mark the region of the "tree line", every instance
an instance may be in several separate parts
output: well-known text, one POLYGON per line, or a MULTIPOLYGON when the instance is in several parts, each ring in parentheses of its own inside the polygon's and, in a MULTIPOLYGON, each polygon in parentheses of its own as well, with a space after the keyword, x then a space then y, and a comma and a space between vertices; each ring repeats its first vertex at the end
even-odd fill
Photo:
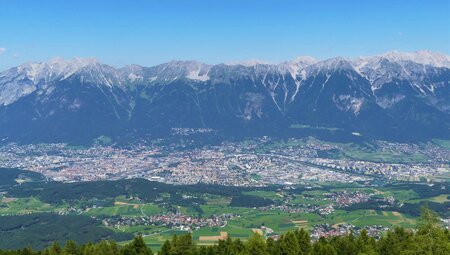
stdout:
MULTIPOLYGON (((362 230, 358 236, 351 234, 341 236, 322 238, 315 242, 311 242, 309 233, 302 229, 285 233, 276 240, 270 238, 266 240, 261 235, 255 234, 248 241, 244 242, 239 239, 231 239, 221 240, 217 244, 208 246, 196 244, 190 234, 175 236, 165 242, 157 254, 162 255, 379 255, 450 255, 450 232, 442 227, 436 214, 428 209, 423 209, 419 225, 415 231, 409 230, 399 227, 389 231, 378 240, 369 236, 366 230, 362 230)), ((78 245, 73 241, 68 241, 63 247, 56 243, 42 251, 34 251, 30 248, 25 248, 21 250, 7 251, 0 251, 0 255, 150 255, 155 254, 145 243, 142 237, 138 236, 131 242, 123 246, 118 245, 115 241, 102 241, 98 243, 89 243, 82 245, 78 245)))

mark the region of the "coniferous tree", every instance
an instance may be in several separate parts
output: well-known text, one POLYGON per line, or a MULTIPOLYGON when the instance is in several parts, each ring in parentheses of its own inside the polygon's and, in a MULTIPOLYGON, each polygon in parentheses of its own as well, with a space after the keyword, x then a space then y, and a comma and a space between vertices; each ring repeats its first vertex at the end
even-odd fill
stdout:
POLYGON ((414 241, 415 251, 419 251, 423 254, 434 254, 438 255, 445 254, 450 254, 450 242, 446 234, 441 225, 437 214, 427 208, 422 208, 421 215, 419 222, 419 227, 417 233, 414 237, 414 241))
POLYGON ((158 255, 170 255, 171 247, 171 242, 168 240, 167 239, 161 247, 160 252, 159 250, 158 255))
MULTIPOLYGON (((93 247, 92 252, 91 254, 104 255, 118 255, 120 254, 118 245, 117 244, 115 241, 102 241, 93 247)), ((88 254, 84 254, 82 255, 86 255, 88 254)))
POLYGON ((314 243, 311 255, 337 255, 337 251, 336 250, 325 238, 321 237, 318 242, 314 243))
POLYGON ((329 243, 334 247, 338 254, 358 255, 358 250, 356 244, 355 239, 352 233, 348 234, 350 235, 344 236, 334 237, 329 240, 329 243))
POLYGON ((280 238, 280 251, 281 251, 280 255, 296 255, 300 254, 301 250, 300 249, 298 240, 296 236, 293 232, 288 232, 280 238))
POLYGON ((245 250, 245 244, 239 239, 237 239, 233 241, 233 245, 235 254, 242 254, 245 250))
POLYGON ((272 255, 276 255, 281 253, 279 242, 274 240, 275 239, 270 238, 266 240, 267 245, 268 253, 272 255))
POLYGON ((32 249, 31 247, 27 247, 25 248, 21 250, 20 250, 19 254, 22 255, 31 255, 35 254, 32 249))
POLYGON ((153 253, 150 248, 148 248, 143 239, 142 236, 136 236, 133 241, 125 246, 122 251, 121 254, 124 255, 153 255, 153 253))
POLYGON ((300 250, 301 251, 300 254, 305 255, 309 254, 311 250, 311 241, 309 233, 302 228, 303 229, 298 230, 294 230, 296 231, 294 232, 297 238, 299 244, 300 250))
POLYGON ((54 242, 50 248, 48 250, 48 254, 51 255, 61 255, 62 251, 62 249, 59 243, 58 242, 54 242))
POLYGON ((81 251, 79 247, 77 245, 73 240, 68 240, 70 241, 67 241, 62 251, 62 254, 65 255, 81 255, 81 251))
POLYGON ((266 255, 270 254, 268 252, 267 246, 265 241, 261 235, 255 233, 248 241, 246 244, 246 252, 250 255, 266 255))
POLYGON ((185 235, 179 236, 173 239, 172 242, 171 253, 169 254, 178 255, 192 255, 196 253, 196 248, 194 245, 191 234, 187 234, 185 235))
POLYGON ((356 246, 359 254, 368 254, 366 255, 376 254, 376 245, 375 241, 372 237, 368 236, 367 230, 365 229, 363 229, 360 234, 356 240, 356 246))

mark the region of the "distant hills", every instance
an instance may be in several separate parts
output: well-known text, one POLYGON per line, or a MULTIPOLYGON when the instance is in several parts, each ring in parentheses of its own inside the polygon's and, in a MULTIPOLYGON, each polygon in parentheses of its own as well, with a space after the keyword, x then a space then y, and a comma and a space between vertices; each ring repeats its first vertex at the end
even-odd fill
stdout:
POLYGON ((450 56, 426 51, 420 51, 415 53, 389 52, 378 56, 349 59, 339 57, 320 61, 305 57, 275 65, 256 62, 210 65, 192 61, 174 61, 152 67, 145 67, 134 65, 118 68, 103 64, 94 59, 54 59, 40 63, 28 63, 0 72, 0 137, 3 141, 88 143, 99 137, 109 137, 115 139, 135 139, 145 137, 163 137, 171 133, 174 128, 204 128, 216 130, 225 137, 236 137, 260 135, 281 136, 302 134, 306 129, 310 132, 333 132, 337 135, 393 140, 415 141, 437 137, 450 138, 450 56))

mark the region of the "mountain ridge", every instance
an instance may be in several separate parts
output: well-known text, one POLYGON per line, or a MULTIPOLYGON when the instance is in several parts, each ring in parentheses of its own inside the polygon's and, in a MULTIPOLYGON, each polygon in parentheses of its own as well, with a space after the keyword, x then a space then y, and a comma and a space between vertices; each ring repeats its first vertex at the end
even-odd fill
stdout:
POLYGON ((295 133, 289 126, 297 124, 316 126, 334 127, 358 132, 370 137, 388 139, 398 136, 413 138, 449 136, 450 118, 450 56, 426 51, 413 53, 391 52, 376 56, 350 59, 339 57, 318 61, 310 57, 303 57, 273 65, 259 62, 209 65, 196 61, 173 61, 151 67, 133 65, 117 68, 103 64, 95 59, 55 59, 39 63, 29 63, 0 72, 0 135, 11 140, 42 141, 90 140, 101 135, 115 136, 136 136, 147 135, 158 136, 170 133, 171 128, 213 128, 236 136, 240 132, 256 135, 266 134, 295 133))

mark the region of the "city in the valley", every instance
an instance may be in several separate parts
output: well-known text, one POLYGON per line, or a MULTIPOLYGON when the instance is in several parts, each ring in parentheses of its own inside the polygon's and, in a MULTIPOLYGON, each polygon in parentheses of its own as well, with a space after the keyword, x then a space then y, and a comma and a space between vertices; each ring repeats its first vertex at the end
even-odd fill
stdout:
POLYGON ((111 180, 134 178, 140 178, 173 184, 192 184, 201 183, 251 187, 275 184, 282 185, 292 185, 310 182, 351 182, 376 180, 437 182, 446 180, 450 177, 449 172, 450 150, 440 141, 415 144, 378 141, 370 143, 333 143, 311 138, 276 140, 264 137, 240 142, 223 142, 216 145, 197 146, 189 148, 185 145, 160 142, 149 144, 136 144, 125 146, 112 146, 98 145, 90 147, 77 147, 64 144, 40 144, 20 145, 12 143, 0 146, 0 167, 24 169, 40 173, 51 180, 67 182, 78 181, 111 180))
POLYGON ((1 192, 0 216, 17 216, 38 213, 55 213, 64 217, 83 215, 94 219, 99 225, 118 233, 141 234, 148 245, 157 248, 168 238, 177 233, 193 233, 194 240, 200 244, 208 244, 231 237, 247 238, 256 232, 274 240, 287 231, 297 228, 309 229, 312 239, 358 233, 365 228, 370 236, 378 238, 394 226, 415 227, 421 206, 427 205, 439 214, 444 225, 450 227, 449 161, 450 157, 449 141, 433 140, 421 143, 408 143, 377 141, 356 143, 330 142, 311 137, 282 139, 264 137, 238 141, 226 141, 205 145, 194 144, 185 133, 185 140, 174 142, 159 140, 123 145, 98 143, 87 147, 59 143, 22 145, 14 143, 4 143, 0 148, 0 168, 27 170, 13 180, 21 186, 1 192))

